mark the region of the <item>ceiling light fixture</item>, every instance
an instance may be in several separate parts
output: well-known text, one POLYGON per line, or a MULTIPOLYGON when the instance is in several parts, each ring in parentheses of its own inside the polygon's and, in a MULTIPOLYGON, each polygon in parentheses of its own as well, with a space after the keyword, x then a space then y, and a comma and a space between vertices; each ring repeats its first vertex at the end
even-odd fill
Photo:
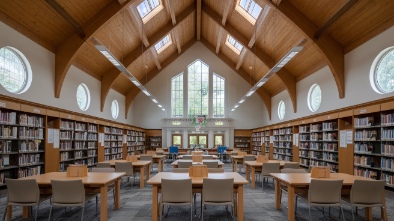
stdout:
POLYGON ((306 40, 304 39, 296 46, 295 46, 276 64, 250 89, 236 104, 231 111, 235 111, 235 109, 249 97, 259 88, 267 81, 272 74, 277 72, 283 67, 299 53, 303 48, 303 44, 304 44, 306 40))
MULTIPOLYGON (((124 73, 125 73, 132 83, 136 86, 151 99, 154 103, 158 103, 157 99, 150 93, 148 91, 131 73, 121 62, 117 60, 115 56, 96 38, 92 38, 93 42, 97 50, 105 56, 118 70, 124 73)), ((162 108, 164 112, 165 110, 166 109, 162 108)), ((162 107, 160 104, 158 106, 162 107)))

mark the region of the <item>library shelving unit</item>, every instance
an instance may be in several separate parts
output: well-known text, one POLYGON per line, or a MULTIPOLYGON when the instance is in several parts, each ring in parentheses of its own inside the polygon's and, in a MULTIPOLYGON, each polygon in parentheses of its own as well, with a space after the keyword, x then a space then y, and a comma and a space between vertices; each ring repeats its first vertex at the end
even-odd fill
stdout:
POLYGON ((146 139, 145 136, 145 132, 141 130, 135 128, 131 130, 131 144, 133 151, 135 155, 144 154, 145 152, 145 143, 146 139))
POLYGON ((45 142, 46 110, 44 109, 2 100, 0 102, 0 186, 5 186, 4 182, 5 178, 19 178, 44 173, 45 151, 45 142))
POLYGON ((306 122, 308 121, 301 121, 301 122, 299 126, 299 161, 301 166, 305 167, 309 167, 310 158, 309 155, 310 134, 310 125, 306 122))
POLYGON ((234 148, 237 148, 244 152, 250 153, 250 145, 251 141, 250 136, 234 136, 234 148))
POLYGON ((71 116, 66 120, 64 119, 60 119, 59 141, 60 145, 59 147, 60 157, 59 164, 60 162, 59 170, 64 172, 67 168, 69 164, 73 164, 74 162, 74 149, 73 145, 74 135, 74 124, 75 116, 71 116))
POLYGON ((394 107, 394 102, 390 102, 381 105, 381 141, 382 139, 381 146, 381 152, 382 156, 381 163, 382 170, 381 179, 386 179, 386 185, 393 188, 394 186, 394 107))
POLYGON ((279 158, 280 149, 279 148, 279 130, 276 125, 273 130, 273 158, 274 160, 278 160, 279 158))
POLYGON ((279 160, 289 161, 293 161, 293 144, 292 140, 293 134, 293 130, 292 126, 290 124, 286 125, 282 125, 279 127, 274 129, 273 131, 274 137, 273 136, 274 159, 279 160))
POLYGON ((129 155, 134 155, 134 145, 132 139, 132 133, 131 129, 127 129, 126 132, 126 154, 129 155))
POLYGON ((162 136, 148 136, 147 139, 147 143, 146 147, 147 149, 145 150, 156 150, 156 148, 161 148, 162 146, 162 136))
POLYGON ((270 137, 271 133, 269 128, 265 128, 263 133, 264 133, 264 147, 265 155, 269 157, 269 159, 272 159, 272 153, 273 153, 271 149, 273 149, 270 146, 270 137))
POLYGON ((323 139, 323 133, 322 128, 321 117, 320 117, 315 121, 310 124, 310 134, 309 155, 310 159, 309 164, 311 166, 324 166, 323 155, 323 147, 322 143, 323 139))
POLYGON ((337 172, 339 171, 338 162, 338 114, 332 114, 330 115, 322 116, 322 120, 323 140, 323 156, 324 166, 328 166, 329 167, 331 172, 337 172))
POLYGON ((252 154, 257 155, 262 155, 263 152, 264 154, 264 149, 262 149, 264 137, 264 131, 253 131, 252 134, 252 154))

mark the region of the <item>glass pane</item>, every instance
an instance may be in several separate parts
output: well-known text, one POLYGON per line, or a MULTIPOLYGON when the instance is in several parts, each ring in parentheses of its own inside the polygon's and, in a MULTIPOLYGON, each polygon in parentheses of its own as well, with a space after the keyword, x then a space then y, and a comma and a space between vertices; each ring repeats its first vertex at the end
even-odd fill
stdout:
POLYGON ((378 63, 376 71, 376 78, 377 86, 380 90, 381 92, 386 93, 390 93, 394 91, 394 49, 393 49, 383 56, 379 63, 378 63))
POLYGON ((215 142, 214 140, 215 146, 222 145, 223 145, 223 136, 221 135, 215 135, 215 142))
POLYGON ((197 143, 197 136, 196 135, 192 135, 190 136, 189 137, 189 145, 196 145, 197 143))
POLYGON ((181 135, 173 135, 173 143, 172 141, 173 145, 179 145, 180 147, 181 143, 181 135))
POLYGON ((199 136, 199 144, 203 144, 206 145, 207 143, 207 136, 199 136))

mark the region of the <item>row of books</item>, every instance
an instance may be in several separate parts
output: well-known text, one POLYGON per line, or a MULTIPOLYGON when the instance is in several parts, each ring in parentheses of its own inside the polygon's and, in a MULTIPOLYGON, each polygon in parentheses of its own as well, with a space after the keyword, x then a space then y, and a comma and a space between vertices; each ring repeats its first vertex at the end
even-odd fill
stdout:
POLYGON ((354 158, 354 163, 357 164, 364 166, 375 167, 379 168, 380 167, 380 163, 379 159, 371 156, 363 156, 355 155, 354 158))
POLYGON ((382 114, 381 119, 382 126, 385 126, 394 125, 394 113, 390 114, 382 114))
POLYGON ((338 144, 336 143, 323 143, 323 150, 334 151, 338 151, 338 144))
POLYGON ((19 165, 20 166, 30 165, 40 163, 40 155, 42 154, 21 154, 18 159, 19 165))
POLYGON ((67 140, 73 140, 74 138, 74 133, 71 131, 60 131, 60 139, 67 140))
POLYGON ((2 112, 0 109, 0 124, 16 124, 16 112, 2 112))
POLYGON ((392 174, 382 173, 381 176, 381 180, 386 180, 386 185, 389 186, 394 187, 394 176, 392 174))
POLYGON ((369 140, 373 141, 378 139, 377 136, 377 131, 375 130, 361 130, 363 131, 358 130, 360 131, 355 131, 354 136, 355 141, 369 141, 369 140))
POLYGON ((393 140, 394 142, 394 129, 382 129, 381 138, 383 140, 393 140))
POLYGON ((20 127, 19 130, 19 138, 22 139, 44 139, 44 129, 42 128, 36 128, 20 127))
POLYGON ((318 132, 322 131, 322 125, 320 124, 310 124, 310 132, 318 132))
POLYGON ((366 168, 355 167, 354 170, 354 175, 357 176, 369 178, 376 179, 378 178, 378 172, 373 170, 365 169, 366 168))
POLYGON ((384 155, 390 156, 394 156, 394 144, 382 144, 381 147, 381 153, 384 155))
POLYGON ((25 168, 20 168, 18 171, 18 178, 26 177, 36 175, 40 175, 42 173, 41 168, 41 167, 39 164, 38 166, 25 168))
POLYGON ((323 125, 323 131, 328 130, 337 130, 338 128, 337 122, 324 122, 323 125))
POLYGON ((74 122, 72 121, 65 121, 61 120, 60 125, 60 129, 63 130, 74 130, 74 122))
POLYGON ((309 125, 301 125, 303 126, 299 126, 299 133, 309 133, 309 125))
POLYGON ((387 170, 394 171, 394 159, 392 158, 382 158, 381 161, 381 168, 387 170))
POLYGON ((41 145, 41 140, 36 140, 34 141, 20 141, 20 145, 19 152, 25 152, 34 151, 38 151, 39 149, 40 143, 41 145))
POLYGON ((292 134, 292 128, 290 127, 288 128, 283 128, 279 129, 279 133, 280 135, 287 134, 292 134))
POLYGON ((365 142, 361 143, 360 142, 356 142, 354 145, 354 152, 362 153, 366 153, 371 154, 371 153, 380 154, 380 151, 379 146, 373 144, 369 142, 365 142))
POLYGON ((36 116, 32 116, 25 114, 20 114, 19 117, 19 125, 23 126, 36 127, 44 127, 44 118, 42 117, 36 116))
POLYGON ((377 125, 375 125, 375 120, 373 116, 368 116, 370 117, 354 118, 354 127, 364 127, 379 126, 379 123, 377 122, 376 121, 377 125))
POLYGON ((4 127, 0 129, 0 138, 16 139, 18 136, 17 131, 18 133, 18 127, 14 126, 4 126, 4 127))

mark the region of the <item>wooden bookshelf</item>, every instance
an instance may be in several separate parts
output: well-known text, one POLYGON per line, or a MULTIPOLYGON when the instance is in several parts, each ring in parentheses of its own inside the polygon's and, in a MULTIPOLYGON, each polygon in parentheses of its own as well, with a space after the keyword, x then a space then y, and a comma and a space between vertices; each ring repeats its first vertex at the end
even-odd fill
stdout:
POLYGON ((145 130, 146 140, 146 150, 156 150, 156 148, 162 148, 162 130, 160 129, 156 129, 158 130, 145 130))
POLYGON ((260 155, 264 154, 264 147, 263 149, 264 143, 264 131, 260 130, 256 131, 253 131, 252 134, 252 154, 256 155, 260 155))
POLYGON ((250 130, 235 130, 234 133, 234 146, 232 147, 236 148, 240 149, 240 150, 248 153, 252 153, 251 146, 251 141, 252 131, 250 130))

